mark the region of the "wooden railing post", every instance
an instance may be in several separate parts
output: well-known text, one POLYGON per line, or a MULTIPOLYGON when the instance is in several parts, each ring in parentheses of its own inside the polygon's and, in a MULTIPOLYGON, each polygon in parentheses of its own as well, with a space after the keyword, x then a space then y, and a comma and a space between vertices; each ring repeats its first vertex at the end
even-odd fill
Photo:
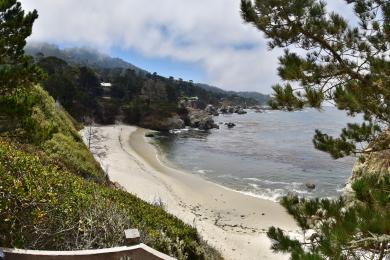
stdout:
POLYGON ((125 242, 128 246, 140 244, 140 234, 138 229, 128 229, 124 231, 125 233, 125 242))

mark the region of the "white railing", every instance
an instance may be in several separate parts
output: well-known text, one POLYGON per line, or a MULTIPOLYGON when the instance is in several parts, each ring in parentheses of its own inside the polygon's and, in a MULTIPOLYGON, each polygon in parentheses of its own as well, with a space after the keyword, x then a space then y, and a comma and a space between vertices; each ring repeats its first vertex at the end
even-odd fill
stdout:
POLYGON ((152 248, 140 242, 139 232, 135 229, 125 230, 126 242, 127 246, 118 247, 101 249, 66 251, 55 251, 33 250, 18 249, 4 248, 0 248, 0 260, 2 260, 2 251, 4 255, 4 260, 173 260, 175 259, 152 248))

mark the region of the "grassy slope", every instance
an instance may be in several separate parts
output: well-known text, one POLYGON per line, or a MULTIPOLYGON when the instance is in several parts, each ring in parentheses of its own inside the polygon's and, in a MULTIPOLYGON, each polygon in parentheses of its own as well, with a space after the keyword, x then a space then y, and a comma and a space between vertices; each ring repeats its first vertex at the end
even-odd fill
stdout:
POLYGON ((35 87, 31 93, 39 97, 33 108, 28 126, 31 128, 16 132, 29 132, 33 138, 0 138, 0 246, 40 249, 66 249, 97 248, 123 245, 123 230, 130 227, 140 229, 143 242, 161 251, 180 258, 198 259, 211 258, 220 258, 218 253, 201 241, 196 230, 160 208, 147 203, 126 192, 113 188, 105 178, 100 168, 80 138, 71 120, 61 108, 55 104, 53 99, 39 87, 35 87))

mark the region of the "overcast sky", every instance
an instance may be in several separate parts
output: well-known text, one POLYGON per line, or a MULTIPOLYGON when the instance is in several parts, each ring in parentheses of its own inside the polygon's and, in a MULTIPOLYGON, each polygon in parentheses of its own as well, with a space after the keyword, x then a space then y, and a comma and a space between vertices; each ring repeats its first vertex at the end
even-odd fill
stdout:
MULTIPOLYGON (((23 7, 28 10, 38 9, 39 17, 33 28, 33 34, 29 40, 49 42, 68 47, 91 47, 114 56, 122 58, 133 64, 151 72, 155 71, 161 75, 180 77, 189 80, 206 83, 230 90, 247 90, 271 93, 270 87, 279 81, 276 71, 279 51, 268 51, 262 33, 242 21, 239 10, 239 0, 118 0, 112 1, 94 0, 21 0, 23 7)), ((351 12, 344 7, 343 0, 327 0, 331 8, 349 14, 351 12)))

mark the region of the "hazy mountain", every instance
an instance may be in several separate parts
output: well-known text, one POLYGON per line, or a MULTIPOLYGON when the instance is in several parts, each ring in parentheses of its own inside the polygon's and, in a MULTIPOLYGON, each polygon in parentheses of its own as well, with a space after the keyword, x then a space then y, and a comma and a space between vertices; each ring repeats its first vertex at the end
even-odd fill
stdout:
POLYGON ((148 72, 134 65, 119 58, 114 58, 93 49, 83 47, 79 48, 69 48, 61 49, 57 46, 53 44, 43 43, 31 43, 26 46, 25 50, 26 54, 33 56, 35 58, 40 58, 44 57, 53 56, 61 59, 65 61, 70 64, 77 65, 81 65, 90 67, 101 68, 119 68, 132 69, 139 73, 146 73, 148 72))
POLYGON ((231 91, 227 91, 217 87, 199 83, 200 84, 195 84, 198 86, 208 91, 220 94, 232 94, 237 95, 241 97, 248 98, 256 100, 259 104, 264 105, 271 99, 270 95, 266 95, 258 92, 240 91, 241 92, 231 91))
POLYGON ((258 92, 251 92, 242 91, 238 92, 233 92, 239 96, 246 98, 250 98, 255 100, 260 103, 258 104, 264 105, 271 99, 270 95, 266 95, 258 92))

